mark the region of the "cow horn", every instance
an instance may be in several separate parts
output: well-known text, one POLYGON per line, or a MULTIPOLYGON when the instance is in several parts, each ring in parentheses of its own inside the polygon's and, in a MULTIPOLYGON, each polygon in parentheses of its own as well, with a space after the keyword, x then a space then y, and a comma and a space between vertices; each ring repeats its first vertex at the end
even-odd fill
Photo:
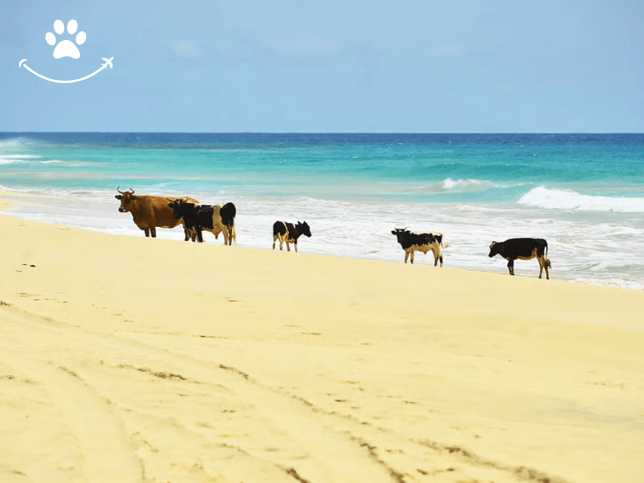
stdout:
POLYGON ((117 187, 117 192, 121 194, 125 194, 124 192, 120 191, 119 187, 121 186, 117 187))

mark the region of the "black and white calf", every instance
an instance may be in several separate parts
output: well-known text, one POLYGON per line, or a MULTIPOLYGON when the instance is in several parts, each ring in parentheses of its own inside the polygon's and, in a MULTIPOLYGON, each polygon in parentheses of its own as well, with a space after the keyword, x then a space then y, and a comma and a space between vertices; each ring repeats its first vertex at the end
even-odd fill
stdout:
POLYGON ((497 254, 508 260, 508 267, 510 275, 514 275, 514 260, 518 259, 523 260, 530 260, 536 257, 540 267, 539 278, 542 278, 542 273, 545 268, 546 278, 549 279, 549 270, 551 263, 547 256, 548 247, 546 239, 524 238, 514 238, 501 242, 495 242, 494 240, 490 246, 489 258, 493 257, 497 254))
POLYGON ((234 226, 234 219, 236 215, 236 206, 232 203, 219 204, 214 206, 208 205, 202 205, 176 200, 168 204, 173 210, 173 214, 175 218, 182 218, 186 228, 195 230, 197 234, 197 239, 200 243, 203 242, 202 230, 210 231, 218 238, 219 233, 223 232, 224 236, 224 244, 231 245, 233 240, 237 241, 234 226))
POLYGON ((297 241, 301 234, 311 238, 310 226, 305 222, 299 222, 295 225, 291 223, 280 221, 276 221, 273 226, 273 249, 275 249, 275 242, 279 239, 281 251, 283 248, 283 243, 286 241, 287 251, 290 251, 290 244, 294 243, 295 252, 297 252, 297 241))
POLYGON ((425 253, 432 251, 434 258, 434 265, 435 267, 440 259, 441 268, 443 265, 443 258, 441 248, 446 246, 443 245, 443 235, 440 233, 425 233, 411 232, 406 229, 395 228, 391 233, 396 236, 398 241, 405 252, 405 264, 411 254, 411 263, 414 264, 414 252, 419 251, 425 253))

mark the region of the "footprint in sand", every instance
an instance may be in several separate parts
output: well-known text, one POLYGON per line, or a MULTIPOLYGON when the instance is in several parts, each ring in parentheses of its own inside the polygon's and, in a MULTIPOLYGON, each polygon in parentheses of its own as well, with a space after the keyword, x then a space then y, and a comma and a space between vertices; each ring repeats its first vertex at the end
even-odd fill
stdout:
MULTIPOLYGON (((45 37, 48 44, 52 46, 56 45, 52 56, 57 59, 64 57, 70 57, 76 59, 80 58, 80 53, 76 45, 76 44, 81 45, 86 41, 86 33, 83 30, 76 35, 75 43, 69 40, 63 40, 56 44, 57 40, 55 35, 48 31, 45 37)), ((76 34, 78 27, 78 23, 73 19, 67 23, 67 32, 71 35, 76 34)), ((60 35, 64 34, 65 28, 64 23, 60 20, 56 20, 54 23, 54 29, 57 34, 60 35)))

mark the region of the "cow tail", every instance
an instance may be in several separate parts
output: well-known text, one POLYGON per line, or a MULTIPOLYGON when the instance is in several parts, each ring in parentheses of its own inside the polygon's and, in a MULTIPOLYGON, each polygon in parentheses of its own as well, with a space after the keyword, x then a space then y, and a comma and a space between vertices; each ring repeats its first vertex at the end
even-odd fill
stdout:
POLYGON ((543 255, 547 260, 548 256, 548 245, 546 240, 543 240, 545 244, 544 247, 543 255))
POLYGON ((552 265, 552 264, 547 255, 548 255, 548 245, 546 240, 545 253, 545 259, 547 260, 547 264, 551 269, 552 265))

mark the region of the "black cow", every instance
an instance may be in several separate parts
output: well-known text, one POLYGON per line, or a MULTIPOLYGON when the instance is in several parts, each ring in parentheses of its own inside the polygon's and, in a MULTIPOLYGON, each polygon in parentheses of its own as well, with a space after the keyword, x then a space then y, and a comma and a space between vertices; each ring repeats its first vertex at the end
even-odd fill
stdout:
POLYGON ((203 242, 202 230, 211 231, 218 239, 218 234, 224 232, 224 244, 231 245, 233 240, 236 240, 234 224, 234 219, 236 215, 236 208, 234 204, 230 203, 215 205, 200 205, 192 203, 187 203, 180 200, 176 200, 168 204, 173 210, 173 214, 175 218, 182 218, 186 227, 195 230, 197 234, 197 241, 203 242))
POLYGON ((406 229, 395 228, 391 233, 396 236, 398 241, 405 252, 405 264, 411 254, 411 263, 414 264, 414 252, 419 251, 425 253, 432 251, 434 258, 434 265, 435 267, 440 259, 441 268, 443 265, 443 258, 441 248, 443 245, 443 235, 440 233, 427 233, 411 232, 406 229))
POLYGON ((551 263, 547 256, 548 247, 546 239, 524 238, 514 238, 501 242, 495 242, 494 240, 490 246, 489 258, 493 257, 497 254, 508 260, 508 267, 510 275, 514 276, 514 260, 518 259, 523 260, 529 260, 537 257, 540 268, 539 278, 542 278, 542 273, 545 268, 546 278, 549 279, 549 270, 551 263))
POLYGON ((305 222, 299 222, 299 220, 295 226, 291 223, 279 221, 276 221, 273 226, 273 249, 275 249, 275 243, 279 238, 281 251, 283 248, 283 243, 286 241, 287 251, 290 251, 290 244, 294 243, 295 252, 297 252, 297 241, 301 234, 311 238, 310 226, 305 222))

